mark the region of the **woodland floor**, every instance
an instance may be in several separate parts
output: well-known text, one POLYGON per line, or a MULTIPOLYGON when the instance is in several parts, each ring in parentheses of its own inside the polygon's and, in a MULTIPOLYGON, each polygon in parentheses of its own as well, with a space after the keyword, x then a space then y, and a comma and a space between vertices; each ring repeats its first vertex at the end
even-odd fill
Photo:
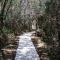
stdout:
MULTIPOLYGON (((38 54, 40 58, 40 60, 49 60, 47 52, 47 47, 46 43, 42 41, 42 37, 35 36, 34 34, 31 36, 32 40, 32 41, 35 47, 38 54)), ((14 38, 13 40, 15 40, 13 42, 17 43, 16 45, 18 45, 18 41, 18 38, 14 38)), ((1 51, 0 54, 0 60, 3 60, 1 51)), ((13 57, 15 58, 14 55, 13 57)), ((17 49, 16 47, 15 49, 17 49)), ((15 51, 14 53, 16 53, 15 51)), ((13 49, 13 48, 12 47, 12 49, 13 49)), ((11 60, 12 60, 12 59, 11 58, 11 60)))

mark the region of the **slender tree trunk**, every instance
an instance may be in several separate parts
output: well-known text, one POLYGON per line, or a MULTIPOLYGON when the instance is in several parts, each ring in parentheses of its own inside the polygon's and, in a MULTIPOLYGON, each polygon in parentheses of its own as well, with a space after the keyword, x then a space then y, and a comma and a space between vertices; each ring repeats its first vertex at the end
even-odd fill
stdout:
POLYGON ((4 18, 4 11, 7 4, 8 0, 5 0, 4 3, 2 10, 1 8, 0 19, 0 29, 2 33, 4 31, 2 31, 4 24, 3 22, 4 18))

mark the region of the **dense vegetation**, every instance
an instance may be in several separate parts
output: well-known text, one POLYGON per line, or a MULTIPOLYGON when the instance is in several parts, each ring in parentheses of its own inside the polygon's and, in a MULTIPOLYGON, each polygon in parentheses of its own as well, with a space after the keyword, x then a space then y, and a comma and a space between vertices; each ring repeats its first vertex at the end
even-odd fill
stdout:
POLYGON ((59 39, 60 35, 60 26, 59 28, 60 24, 60 20, 59 15, 60 17, 60 11, 59 13, 60 9, 60 1, 58 0, 49 0, 51 1, 47 1, 45 4, 46 8, 45 10, 45 14, 38 18, 38 23, 41 29, 43 29, 45 33, 45 36, 43 36, 43 41, 47 43, 48 46, 47 51, 48 49, 48 54, 50 58, 50 60, 59 60, 60 58, 59 59, 60 56, 59 51, 60 53, 59 49, 60 51, 60 37, 59 39))
POLYGON ((31 13, 28 11, 29 13, 26 14, 25 11, 26 13, 26 7, 28 10, 31 6, 29 6, 29 0, 28 3, 28 8, 26 6, 25 9, 22 9, 25 7, 21 4, 23 4, 22 1, 23 0, 0 0, 0 49, 7 45, 9 43, 6 41, 10 40, 8 38, 8 34, 12 34, 12 32, 15 36, 16 35, 23 33, 21 32, 32 31, 32 26, 31 28, 32 22, 35 18, 37 22, 36 26, 37 27, 36 31, 39 27, 39 29, 42 29, 45 35, 44 36, 42 32, 43 41, 47 43, 46 44, 49 46, 47 47, 48 53, 50 60, 59 60, 60 56, 60 50, 59 52, 60 48, 60 0, 48 0, 44 3, 41 3, 43 2, 39 0, 39 4, 38 5, 38 0, 36 5, 36 1, 34 4, 31 5, 33 6, 32 11, 34 8, 34 13, 36 14, 31 13), (32 14, 33 16, 30 15, 32 14), (37 6, 39 5, 39 7, 37 6), (21 8, 22 6, 23 8, 21 8))

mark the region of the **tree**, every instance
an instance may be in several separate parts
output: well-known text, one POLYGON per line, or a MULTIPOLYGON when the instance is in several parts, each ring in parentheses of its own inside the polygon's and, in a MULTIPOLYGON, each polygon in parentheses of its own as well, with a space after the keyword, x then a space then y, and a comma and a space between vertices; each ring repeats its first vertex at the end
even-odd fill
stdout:
POLYGON ((10 5, 12 0, 10 0, 10 4, 9 4, 7 9, 6 9, 8 2, 8 0, 2 0, 4 1, 1 0, 0 3, 1 3, 1 7, 0 18, 0 47, 1 45, 0 49, 1 48, 7 44, 7 37, 6 33, 4 33, 3 29, 4 25, 4 21, 6 16, 5 17, 5 12, 7 15, 8 9, 9 11, 10 5), (3 4, 2 5, 2 3, 3 3, 3 4), (4 43, 5 43, 5 44, 4 45, 4 43))
POLYGON ((49 44, 48 45, 50 44, 51 48, 50 48, 51 50, 49 50, 50 52, 49 53, 50 58, 52 60, 54 59, 54 60, 58 60, 60 58, 58 57, 59 55, 58 55, 58 50, 59 50, 59 43, 60 43, 59 41, 59 36, 58 35, 59 35, 59 32, 58 31, 59 31, 59 26, 60 24, 58 23, 60 18, 59 18, 59 16, 60 15, 59 12, 60 10, 59 10, 59 7, 60 7, 60 1, 59 0, 50 0, 50 2, 46 2, 45 6, 46 5, 46 10, 45 10, 46 20, 47 21, 45 27, 43 28, 46 34, 48 41, 47 43, 49 42, 49 44), (50 41, 50 42, 49 42, 50 41))

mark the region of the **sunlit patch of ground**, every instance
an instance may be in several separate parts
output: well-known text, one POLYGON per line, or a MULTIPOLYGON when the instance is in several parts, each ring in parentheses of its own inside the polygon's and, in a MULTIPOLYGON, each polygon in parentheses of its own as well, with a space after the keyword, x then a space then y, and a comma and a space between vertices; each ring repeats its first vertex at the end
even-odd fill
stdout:
POLYGON ((42 60, 49 60, 47 50, 47 44, 46 43, 42 41, 42 37, 38 37, 34 35, 31 37, 36 49, 41 59, 42 60))
POLYGON ((35 32, 31 32, 27 33, 22 34, 24 35, 19 36, 19 44, 17 49, 16 54, 15 60, 40 60, 40 59, 34 46, 31 39, 31 35, 35 32))

